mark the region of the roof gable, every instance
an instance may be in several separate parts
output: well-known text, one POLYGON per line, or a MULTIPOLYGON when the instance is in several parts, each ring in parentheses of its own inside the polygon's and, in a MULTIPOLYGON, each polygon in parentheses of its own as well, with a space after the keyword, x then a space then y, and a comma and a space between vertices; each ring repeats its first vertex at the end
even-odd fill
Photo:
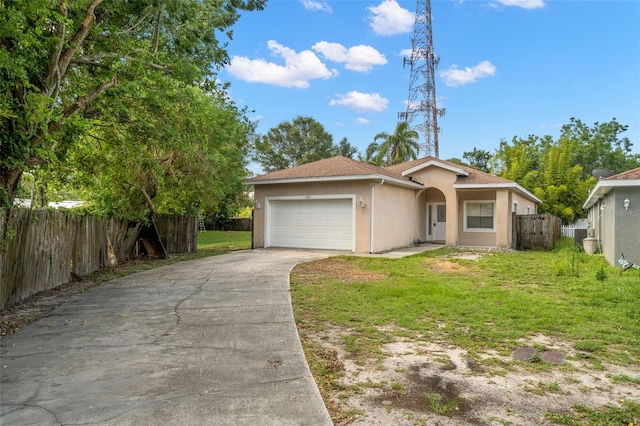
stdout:
POLYGON ((456 184, 504 184, 513 183, 512 181, 466 166, 429 156, 417 160, 386 167, 387 170, 391 170, 402 173, 405 176, 428 167, 438 167, 455 172, 458 176, 456 184))

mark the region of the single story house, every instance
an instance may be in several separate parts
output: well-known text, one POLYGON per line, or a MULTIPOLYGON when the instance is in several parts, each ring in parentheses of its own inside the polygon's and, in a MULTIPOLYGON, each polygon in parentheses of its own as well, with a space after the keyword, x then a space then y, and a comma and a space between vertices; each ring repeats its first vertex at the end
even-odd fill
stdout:
POLYGON ((515 246, 514 214, 535 214, 540 200, 517 183, 470 168, 432 157, 427 157, 384 168, 337 156, 247 179, 246 183, 254 186, 254 215, 253 248, 276 247, 344 250, 360 253, 378 253, 426 242, 442 243, 451 246, 481 246, 495 248, 507 248, 515 246))
POLYGON ((609 264, 616 266, 622 253, 629 262, 640 264, 640 168, 627 171, 600 179, 596 185, 590 192, 583 208, 587 209, 590 227, 594 229, 595 237, 598 241, 598 246, 609 264))

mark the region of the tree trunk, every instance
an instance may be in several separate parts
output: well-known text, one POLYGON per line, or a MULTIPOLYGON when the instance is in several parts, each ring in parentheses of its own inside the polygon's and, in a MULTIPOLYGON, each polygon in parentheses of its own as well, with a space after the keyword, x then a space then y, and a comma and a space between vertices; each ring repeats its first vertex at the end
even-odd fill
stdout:
POLYGON ((0 164, 0 207, 10 208, 13 204, 16 194, 21 176, 23 172, 22 167, 18 165, 12 168, 8 168, 0 164))

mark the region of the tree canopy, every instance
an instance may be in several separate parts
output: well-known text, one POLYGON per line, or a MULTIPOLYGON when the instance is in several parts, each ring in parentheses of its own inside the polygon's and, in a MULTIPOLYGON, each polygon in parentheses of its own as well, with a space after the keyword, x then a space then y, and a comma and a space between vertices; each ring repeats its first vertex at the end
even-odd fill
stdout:
POLYGON ((563 126, 559 137, 556 141, 550 136, 537 137, 532 135, 525 139, 514 137, 510 143, 503 140, 491 161, 493 170, 497 175, 517 182, 542 200, 541 211, 552 213, 560 217, 566 222, 571 222, 584 214, 582 207, 588 195, 588 191, 596 184, 596 180, 591 174, 594 169, 600 168, 608 169, 617 174, 640 166, 640 154, 634 154, 631 149, 632 144, 627 137, 621 136, 629 127, 619 123, 614 119, 607 123, 595 123, 590 127, 572 117, 569 124, 563 126))
MULTIPOLYGON (((0 3, 0 185, 0 205, 11 206, 22 172, 35 167, 67 166, 71 163, 79 164, 75 156, 86 155, 94 161, 102 155, 102 172, 111 165, 118 164, 122 172, 132 173, 136 170, 166 179, 175 178, 177 164, 192 161, 203 136, 211 133, 211 126, 187 132, 195 146, 190 146, 183 134, 193 123, 185 123, 186 117, 175 116, 191 105, 190 113, 196 112, 194 105, 200 102, 213 117, 188 118, 201 123, 219 115, 232 119, 231 127, 244 136, 247 130, 242 111, 236 109, 223 95, 226 87, 215 84, 215 71, 229 62, 225 43, 220 42, 219 36, 233 37, 230 28, 240 16, 239 10, 261 10, 267 0, 199 1, 152 2, 137 0, 122 2, 107 2, 100 0, 76 2, 37 0, 18 0, 0 3), (164 92, 168 88, 171 93, 185 92, 183 101, 171 106, 164 92), (98 151, 89 156, 82 145, 89 142, 98 151), (167 141, 177 137, 182 145, 179 151, 167 141), (116 153, 114 147, 122 148, 127 145, 126 153, 116 153), (136 167, 125 170, 128 163, 136 163, 136 167)), ((230 134, 219 133, 216 137, 229 138, 239 136, 226 127, 230 134)), ((226 148, 218 150, 218 155, 232 155, 226 148)), ((205 160, 212 161, 216 158, 210 154, 205 160)))
POLYGON ((299 116, 291 121, 284 121, 269 130, 266 135, 256 137, 252 149, 252 160, 259 164, 266 173, 284 169, 338 155, 342 155, 351 158, 357 153, 357 149, 350 144, 346 138, 342 139, 338 145, 334 145, 332 135, 326 131, 323 125, 311 117, 305 116, 299 116))
POLYGON ((465 151, 463 154, 463 158, 467 161, 469 166, 478 170, 485 172, 489 172, 489 162, 493 155, 488 151, 475 148, 471 151, 465 151))
MULTIPOLYGON (((105 95, 101 101, 109 103, 115 117, 125 109, 144 113, 146 109, 154 110, 156 114, 145 114, 146 119, 126 124, 103 120, 82 138, 82 143, 74 144, 67 153, 66 167, 55 168, 61 175, 57 181, 67 180, 74 188, 82 188, 85 199, 91 202, 95 212, 134 217, 144 216, 148 212, 161 211, 165 213, 194 214, 200 211, 219 211, 224 208, 221 204, 232 202, 231 198, 243 192, 243 182, 247 175, 245 159, 249 135, 253 130, 253 124, 238 118, 238 111, 229 102, 204 93, 196 87, 172 87, 171 81, 165 81, 161 100, 155 96, 161 91, 150 90, 147 98, 126 99, 116 91, 105 95), (172 117, 169 124, 166 117, 172 117)), ((161 84, 162 80, 148 82, 154 86, 161 84)))

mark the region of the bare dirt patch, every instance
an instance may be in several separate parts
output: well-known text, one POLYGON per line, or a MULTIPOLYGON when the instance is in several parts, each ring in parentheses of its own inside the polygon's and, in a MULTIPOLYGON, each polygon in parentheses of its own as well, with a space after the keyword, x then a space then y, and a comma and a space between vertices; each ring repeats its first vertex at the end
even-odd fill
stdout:
POLYGON ((460 275, 467 275, 472 271, 470 266, 461 264, 450 260, 439 258, 425 258, 424 262, 429 269, 433 271, 438 273, 442 273, 460 275))
MULTIPOLYGON (((351 359, 345 350, 342 337, 351 330, 333 328, 315 336, 307 336, 327 350, 337 355, 337 363, 344 367, 340 390, 327 390, 333 410, 355 413, 342 421, 336 421, 335 425, 443 425, 549 425, 554 424, 545 419, 545 413, 571 413, 574 406, 578 405, 596 409, 607 405, 618 406, 625 400, 637 401, 640 397, 640 384, 629 382, 616 382, 615 377, 624 376, 640 378, 640 368, 625 368, 607 364, 596 370, 581 360, 579 354, 572 350, 570 344, 538 335, 523 344, 538 345, 544 340, 547 349, 566 351, 569 359, 561 365, 537 368, 530 362, 517 361, 510 357, 489 352, 470 356, 465 350, 442 343, 430 342, 418 337, 411 339, 401 338, 384 346, 385 359, 364 363, 351 359)), ((537 358, 533 364, 542 362, 537 358)))
POLYGON ((295 268, 296 275, 300 277, 303 283, 314 282, 316 278, 329 276, 346 283, 376 281, 382 280, 386 278, 386 274, 368 271, 354 267, 347 259, 341 258, 329 258, 321 260, 299 265, 295 268))

